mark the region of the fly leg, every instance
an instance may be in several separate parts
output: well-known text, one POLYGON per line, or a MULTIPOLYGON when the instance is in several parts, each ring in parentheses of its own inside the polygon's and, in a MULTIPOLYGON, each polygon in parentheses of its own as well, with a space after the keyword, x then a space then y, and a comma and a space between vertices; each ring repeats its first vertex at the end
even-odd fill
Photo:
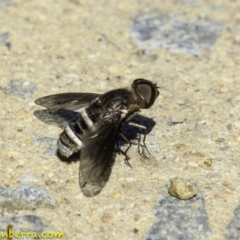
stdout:
POLYGON ((137 127, 142 130, 144 131, 143 136, 143 141, 142 138, 142 134, 139 134, 138 143, 138 151, 139 155, 140 155, 144 158, 145 158, 149 159, 146 154, 145 149, 150 156, 150 152, 149 152, 145 143, 147 131, 147 128, 144 126, 136 122, 131 120, 131 121, 127 123, 132 126, 137 127))
POLYGON ((132 167, 129 162, 130 157, 127 155, 127 153, 130 148, 132 144, 131 142, 124 133, 120 131, 120 132, 119 134, 126 143, 129 144, 125 151, 121 150, 121 148, 120 148, 118 144, 118 146, 120 151, 125 157, 125 162, 128 166, 132 168, 132 167))

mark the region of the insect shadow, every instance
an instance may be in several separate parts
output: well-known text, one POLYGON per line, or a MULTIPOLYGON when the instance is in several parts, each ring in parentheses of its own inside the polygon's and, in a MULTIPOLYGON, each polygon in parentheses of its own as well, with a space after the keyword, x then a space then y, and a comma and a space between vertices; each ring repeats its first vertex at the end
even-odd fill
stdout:
MULTIPOLYGON (((109 162, 108 167, 101 178, 97 183, 86 183, 82 175, 80 170, 79 173, 79 183, 81 188, 84 195, 88 197, 92 197, 100 193, 107 183, 111 174, 112 167, 115 161, 117 154, 124 152, 120 149, 129 144, 119 135, 116 142, 114 151, 109 162)), ((79 118, 79 113, 71 110, 61 109, 54 111, 47 109, 37 110, 33 113, 36 117, 47 124, 59 127, 63 129, 69 125, 69 123, 73 122, 79 118)), ((120 131, 124 134, 131 143, 135 145, 139 144, 138 139, 141 134, 145 135, 151 132, 154 127, 156 123, 153 119, 143 116, 137 113, 130 121, 146 127, 145 130, 139 128, 125 123, 120 127, 120 131)), ((60 160, 64 162, 69 163, 80 161, 81 157, 81 151, 75 153, 71 156, 69 158, 65 158, 56 151, 56 153, 60 160)), ((130 164, 127 165, 131 166, 130 164)))
MULTIPOLYGON (((39 119, 47 124, 51 125, 56 126, 63 129, 69 125, 69 123, 73 122, 79 118, 79 113, 76 112, 71 110, 64 109, 60 109, 56 111, 53 111, 48 109, 44 109, 42 110, 38 110, 34 111, 34 115, 39 119)), ((146 127, 146 130, 141 129, 137 127, 130 125, 127 123, 122 124, 121 128, 120 129, 131 143, 136 144, 138 144, 136 140, 139 136, 139 134, 141 134, 146 135, 150 133, 156 124, 156 123, 153 119, 143 116, 139 114, 136 114, 130 121, 146 127)), ((76 162, 80 160, 81 151, 75 153, 71 156, 69 158, 65 158, 61 155, 57 153, 57 155, 61 161, 70 163, 72 162, 76 162)), ((120 136, 118 136, 117 141, 117 145, 116 150, 117 154, 119 152, 121 147, 127 144, 125 140, 120 136)))

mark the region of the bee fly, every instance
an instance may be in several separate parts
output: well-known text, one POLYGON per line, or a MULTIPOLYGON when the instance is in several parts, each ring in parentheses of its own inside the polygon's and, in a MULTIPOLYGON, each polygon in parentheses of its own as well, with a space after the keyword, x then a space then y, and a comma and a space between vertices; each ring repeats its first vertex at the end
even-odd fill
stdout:
MULTIPOLYGON (((66 158, 70 158, 74 154, 81 150, 80 174, 86 183, 97 183, 107 170, 109 168, 118 134, 126 141, 129 145, 125 151, 119 150, 125 155, 125 161, 129 166, 127 152, 132 144, 125 135, 121 132, 120 128, 123 123, 127 123, 146 131, 146 127, 130 120, 141 109, 149 109, 154 103, 159 94, 158 87, 150 81, 143 79, 135 79, 130 88, 114 89, 103 94, 85 93, 65 93, 47 96, 37 99, 35 103, 48 109, 51 113, 55 113, 61 110, 66 110, 72 114, 73 119, 69 118, 63 132, 60 135, 58 142, 58 151, 59 155, 66 158)), ((138 152, 145 158, 144 147, 146 150, 145 141, 146 133, 145 132, 142 144, 138 142, 138 152)), ((59 123, 57 116, 51 116, 53 122, 59 123)), ((35 112, 35 114, 41 121, 43 117, 35 112)))

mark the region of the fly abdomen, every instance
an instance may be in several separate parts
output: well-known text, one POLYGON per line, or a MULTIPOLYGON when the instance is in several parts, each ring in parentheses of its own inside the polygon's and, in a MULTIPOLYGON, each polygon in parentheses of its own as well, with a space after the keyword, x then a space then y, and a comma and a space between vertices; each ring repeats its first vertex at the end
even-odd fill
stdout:
POLYGON ((84 108, 79 111, 80 118, 75 122, 69 125, 65 128, 63 133, 60 136, 58 142, 58 150, 60 154, 61 155, 67 158, 68 158, 75 153, 81 150, 83 146, 82 139, 82 138, 87 131, 89 131, 93 130, 93 122, 84 108))
POLYGON ((65 128, 63 133, 61 133, 61 134, 58 141, 58 150, 60 154, 67 158, 71 156, 72 154, 77 152, 81 150, 83 144, 82 143, 80 136, 80 134, 78 134, 79 130, 79 129, 81 130, 78 125, 76 124, 72 125, 70 125, 65 128))
MULTIPOLYGON (((69 157, 74 153, 71 149, 71 148, 65 145, 63 144, 65 143, 63 143, 61 138, 60 137, 57 143, 58 147, 58 153, 62 156, 67 158, 69 157)), ((64 131, 61 135, 65 134, 64 131)))

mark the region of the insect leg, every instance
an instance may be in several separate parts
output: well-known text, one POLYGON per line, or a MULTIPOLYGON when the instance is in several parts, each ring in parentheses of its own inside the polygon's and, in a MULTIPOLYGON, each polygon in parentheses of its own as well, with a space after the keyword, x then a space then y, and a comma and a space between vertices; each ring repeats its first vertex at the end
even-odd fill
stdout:
POLYGON ((127 154, 127 153, 130 148, 132 144, 131 142, 121 130, 119 133, 122 138, 125 142, 129 144, 129 145, 125 151, 122 151, 121 148, 119 148, 121 153, 125 156, 125 162, 128 166, 132 168, 132 167, 129 162, 129 158, 130 159, 127 154))
POLYGON ((144 126, 132 120, 127 123, 130 125, 135 127, 139 127, 138 128, 143 130, 144 131, 143 136, 144 134, 142 144, 141 141, 141 135, 143 134, 139 134, 138 143, 138 152, 143 158, 147 158, 148 160, 148 158, 145 153, 145 149, 147 151, 150 156, 150 152, 149 152, 145 143, 147 131, 147 128, 144 126))

